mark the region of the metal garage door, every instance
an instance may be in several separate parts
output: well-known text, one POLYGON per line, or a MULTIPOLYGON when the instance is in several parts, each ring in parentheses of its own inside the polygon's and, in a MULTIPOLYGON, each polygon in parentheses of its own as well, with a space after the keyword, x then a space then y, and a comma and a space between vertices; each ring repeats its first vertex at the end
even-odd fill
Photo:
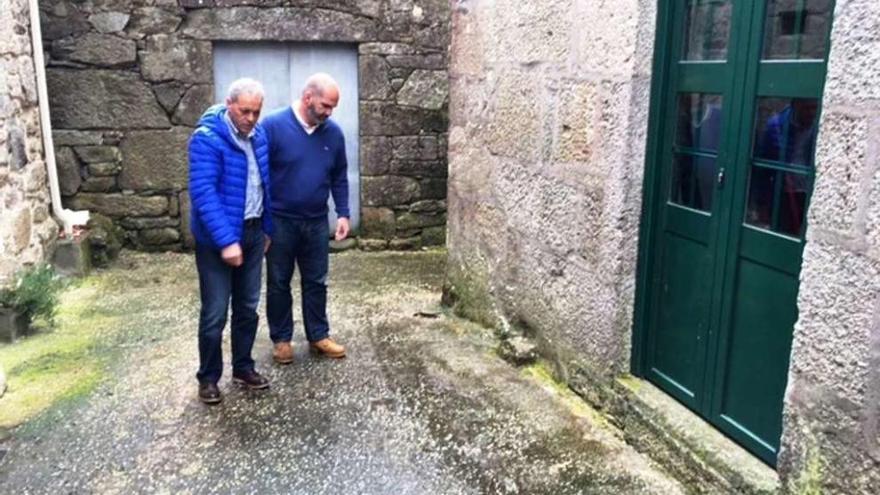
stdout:
MULTIPOLYGON (((352 228, 357 229, 359 222, 359 156, 357 47, 353 45, 321 43, 276 43, 224 42, 214 44, 214 68, 215 102, 223 102, 228 85, 239 77, 251 77, 260 81, 266 89, 266 98, 263 111, 264 115, 277 108, 290 104, 299 97, 305 79, 314 72, 327 72, 337 80, 341 89, 341 98, 332 118, 342 129, 345 135, 348 164, 349 198, 352 228)), ((335 227, 335 211, 330 198, 330 217, 331 233, 335 227)))

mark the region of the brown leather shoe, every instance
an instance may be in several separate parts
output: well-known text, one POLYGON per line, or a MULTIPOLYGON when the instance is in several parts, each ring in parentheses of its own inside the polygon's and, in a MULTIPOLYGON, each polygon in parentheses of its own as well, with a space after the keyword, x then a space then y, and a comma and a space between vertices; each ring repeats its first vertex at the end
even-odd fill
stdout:
POLYGON ((273 358, 276 363, 281 364, 291 364, 294 360, 293 349, 290 342, 279 342, 274 344, 273 353, 273 358))
POLYGON ((326 338, 324 339, 310 343, 310 349, 314 352, 316 352, 328 357, 335 358, 341 358, 345 357, 345 348, 341 345, 336 343, 330 338, 326 338))

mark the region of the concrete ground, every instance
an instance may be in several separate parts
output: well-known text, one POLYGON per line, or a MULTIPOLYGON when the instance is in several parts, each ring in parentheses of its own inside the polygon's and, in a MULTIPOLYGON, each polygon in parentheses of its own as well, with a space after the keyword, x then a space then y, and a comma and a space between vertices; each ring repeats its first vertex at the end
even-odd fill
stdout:
POLYGON ((225 402, 211 408, 196 400, 196 328, 198 297, 192 255, 125 253, 115 269, 96 274, 91 282, 71 290, 92 292, 90 315, 120 315, 118 332, 106 334, 106 352, 116 352, 99 384, 84 396, 54 406, 40 416, 13 430, 0 445, 0 493, 149 493, 444 494, 570 494, 679 493, 686 490, 622 441, 618 432, 597 414, 542 377, 541 368, 517 369, 496 357, 493 333, 443 312, 439 304, 445 257, 440 251, 402 254, 348 252, 332 256, 330 316, 334 335, 348 347, 348 358, 334 361, 308 354, 297 315, 295 364, 274 366, 267 331, 262 321, 254 353, 258 367, 272 382, 270 390, 250 393, 230 383, 228 363, 221 384, 225 402))

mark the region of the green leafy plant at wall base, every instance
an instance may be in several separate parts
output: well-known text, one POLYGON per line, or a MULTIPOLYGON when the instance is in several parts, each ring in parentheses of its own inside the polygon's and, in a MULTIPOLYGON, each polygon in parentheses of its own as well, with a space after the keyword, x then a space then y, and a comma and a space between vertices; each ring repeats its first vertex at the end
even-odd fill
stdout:
POLYGON ((42 318, 50 325, 54 323, 54 318, 58 303, 58 296, 62 283, 51 266, 43 264, 24 270, 18 274, 12 287, 0 291, 0 305, 16 309, 30 318, 42 318))

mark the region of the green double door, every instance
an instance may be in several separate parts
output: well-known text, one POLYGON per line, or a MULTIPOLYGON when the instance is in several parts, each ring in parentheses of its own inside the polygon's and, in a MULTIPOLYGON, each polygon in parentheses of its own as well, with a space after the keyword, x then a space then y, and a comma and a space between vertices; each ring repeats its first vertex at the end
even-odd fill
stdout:
POLYGON ((652 381, 767 462, 775 465, 781 435, 782 405, 788 372, 806 218, 814 177, 814 158, 833 7, 833 0, 676 0, 662 7, 658 54, 664 61, 655 77, 663 78, 655 87, 654 143, 648 162, 657 175, 649 219, 651 234, 647 275, 643 373, 652 381))

